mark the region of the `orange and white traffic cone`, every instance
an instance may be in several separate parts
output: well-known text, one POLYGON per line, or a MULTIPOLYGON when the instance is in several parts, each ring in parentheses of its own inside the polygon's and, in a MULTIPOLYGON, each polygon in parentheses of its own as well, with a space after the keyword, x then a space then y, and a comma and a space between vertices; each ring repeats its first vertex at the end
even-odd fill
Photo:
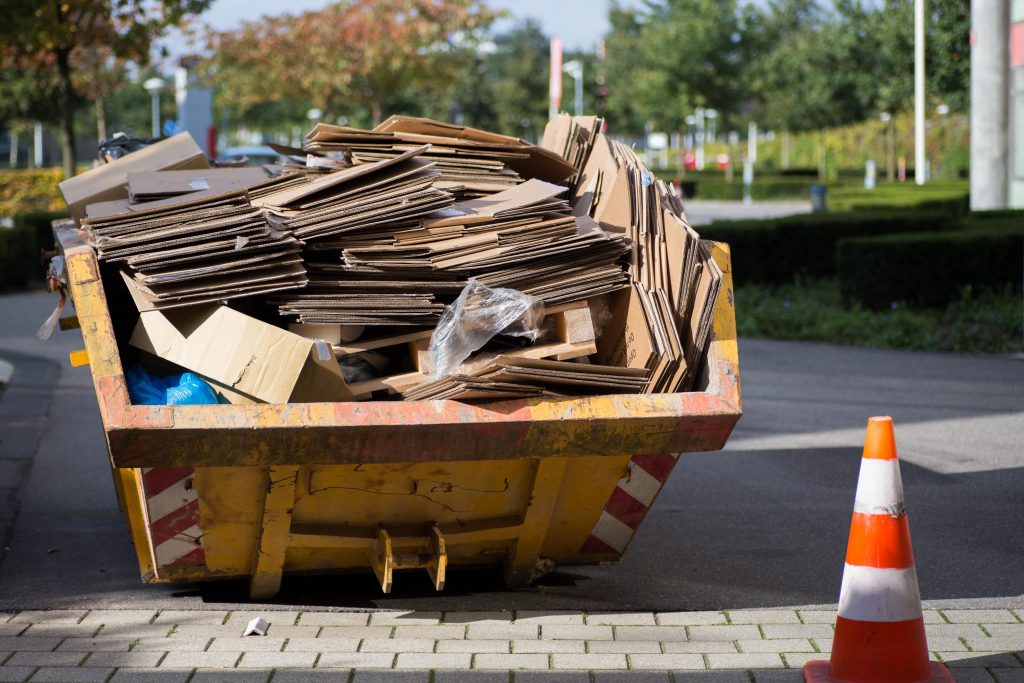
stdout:
POLYGON ((943 664, 929 661, 926 637, 891 416, 869 418, 858 483, 839 602, 831 659, 808 661, 803 668, 807 683, 838 681, 850 683, 919 683, 939 681, 952 683, 953 677, 943 664))

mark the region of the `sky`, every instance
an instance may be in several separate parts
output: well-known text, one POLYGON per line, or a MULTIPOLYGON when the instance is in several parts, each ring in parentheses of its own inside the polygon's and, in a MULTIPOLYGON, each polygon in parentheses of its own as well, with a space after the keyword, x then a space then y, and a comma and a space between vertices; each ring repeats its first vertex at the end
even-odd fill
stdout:
MULTIPOLYGON (((607 17, 610 0, 502 0, 488 0, 488 5, 495 9, 507 10, 513 16, 495 27, 498 32, 516 20, 528 17, 538 19, 546 35, 561 37, 566 50, 592 50, 609 28, 607 17)), ((259 18, 252 15, 253 0, 215 0, 210 8, 202 15, 202 19, 216 29, 221 30, 233 28, 245 20, 259 18)), ((269 0, 258 3, 261 15, 273 15, 287 12, 294 14, 328 5, 332 0, 269 0)))

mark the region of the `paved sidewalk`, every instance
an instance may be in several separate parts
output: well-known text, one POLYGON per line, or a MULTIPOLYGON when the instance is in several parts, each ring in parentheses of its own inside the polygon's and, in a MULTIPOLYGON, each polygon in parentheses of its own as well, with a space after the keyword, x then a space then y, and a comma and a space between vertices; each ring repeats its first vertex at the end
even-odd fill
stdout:
MULTIPOLYGON (((0 615, 0 681, 117 683, 123 681, 211 682, 403 681, 468 683, 558 681, 606 683, 636 681, 667 683, 672 681, 763 682, 803 680, 799 670, 807 659, 828 659, 836 612, 824 609, 773 609, 714 612, 604 613, 560 612, 425 612, 225 611, 89 610, 25 611, 0 615), (245 624, 255 615, 266 617, 272 624, 265 637, 240 637, 245 624)), ((1004 609, 982 610, 925 610, 926 628, 933 657, 948 664, 958 681, 1024 682, 1024 621, 1019 612, 1004 609)))

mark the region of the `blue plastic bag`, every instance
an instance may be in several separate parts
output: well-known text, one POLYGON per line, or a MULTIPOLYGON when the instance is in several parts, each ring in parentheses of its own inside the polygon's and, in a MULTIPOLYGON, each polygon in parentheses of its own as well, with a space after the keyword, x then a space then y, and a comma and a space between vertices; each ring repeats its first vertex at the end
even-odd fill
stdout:
POLYGON ((131 402, 135 405, 189 405, 218 404, 219 402, 210 385, 191 372, 161 378, 149 373, 140 365, 136 364, 127 371, 126 378, 131 402))

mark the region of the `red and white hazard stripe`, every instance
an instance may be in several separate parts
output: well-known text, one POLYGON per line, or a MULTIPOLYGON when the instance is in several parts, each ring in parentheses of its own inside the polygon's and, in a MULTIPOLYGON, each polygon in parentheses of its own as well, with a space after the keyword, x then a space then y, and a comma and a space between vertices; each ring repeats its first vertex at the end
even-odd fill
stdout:
POLYGON ((176 468, 142 468, 142 481, 148 516, 148 522, 157 568, 174 564, 205 565, 206 560, 202 542, 198 496, 193 484, 195 473, 192 467, 176 468))
POLYGON ((628 464, 626 473, 618 482, 595 525, 579 552, 585 554, 619 555, 623 553, 649 510, 676 463, 679 454, 644 454, 633 456, 628 464))

